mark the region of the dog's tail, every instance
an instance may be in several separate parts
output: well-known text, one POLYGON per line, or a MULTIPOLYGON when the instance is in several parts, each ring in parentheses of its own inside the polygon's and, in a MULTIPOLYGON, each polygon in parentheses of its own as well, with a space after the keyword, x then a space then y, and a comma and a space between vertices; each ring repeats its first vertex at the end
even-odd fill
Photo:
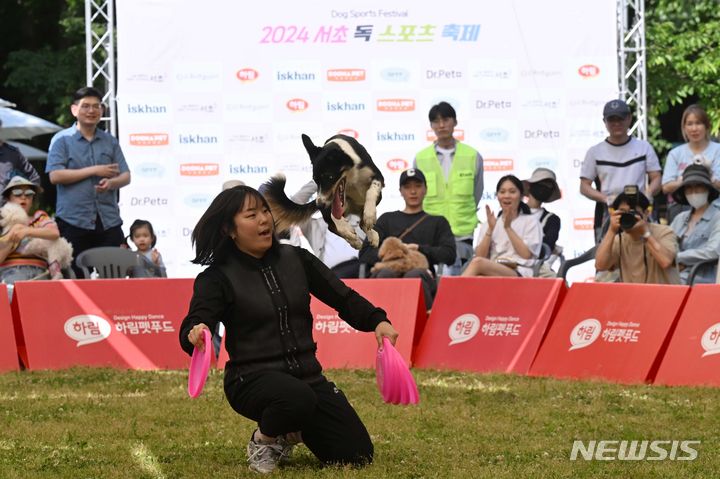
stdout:
POLYGON ((269 180, 260 186, 259 191, 262 193, 269 205, 274 218, 276 233, 281 233, 288 230, 290 226, 302 224, 309 220, 312 215, 319 209, 314 200, 305 204, 299 204, 292 201, 286 194, 284 190, 286 183, 286 178, 284 174, 278 173, 269 180))

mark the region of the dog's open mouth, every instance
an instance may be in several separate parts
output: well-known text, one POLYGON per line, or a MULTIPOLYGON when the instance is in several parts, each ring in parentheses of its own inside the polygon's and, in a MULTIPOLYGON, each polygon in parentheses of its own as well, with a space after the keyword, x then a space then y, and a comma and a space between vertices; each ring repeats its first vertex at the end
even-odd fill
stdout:
POLYGON ((337 219, 342 218, 344 212, 345 206, 345 189, 346 179, 342 178, 336 186, 333 200, 332 209, 332 216, 337 219))

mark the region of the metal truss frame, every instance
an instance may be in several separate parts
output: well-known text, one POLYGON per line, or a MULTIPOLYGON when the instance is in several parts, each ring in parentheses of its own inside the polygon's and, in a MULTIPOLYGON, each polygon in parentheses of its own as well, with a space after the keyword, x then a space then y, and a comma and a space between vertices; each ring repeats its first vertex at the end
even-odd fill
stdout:
POLYGON ((640 139, 647 140, 648 135, 647 126, 646 71, 645 18, 645 9, 644 0, 617 0, 618 70, 618 76, 620 96, 635 110, 634 122, 631 126, 631 133, 640 139))
POLYGON ((116 85, 115 50, 116 52, 115 33, 114 0, 85 0, 86 69, 86 85, 99 87, 105 91, 103 102, 107 107, 102 120, 108 124, 107 130, 113 135, 117 137, 116 85))

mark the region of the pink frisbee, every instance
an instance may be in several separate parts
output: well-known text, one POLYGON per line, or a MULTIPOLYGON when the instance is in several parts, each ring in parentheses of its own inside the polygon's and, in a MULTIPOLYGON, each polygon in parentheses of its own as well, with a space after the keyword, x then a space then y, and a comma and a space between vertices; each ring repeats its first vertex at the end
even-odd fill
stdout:
POLYGON ((405 363, 403 358, 387 338, 383 338, 383 347, 378 349, 376 361, 376 378, 377 384, 384 401, 387 403, 398 404, 417 404, 419 401, 419 395, 416 384, 409 369, 405 363))
POLYGON ((201 394, 207 378, 211 362, 211 356, 213 347, 211 341, 211 335, 209 329, 203 329, 204 352, 195 347, 193 353, 189 370, 188 383, 188 393, 190 397, 195 398, 201 394))

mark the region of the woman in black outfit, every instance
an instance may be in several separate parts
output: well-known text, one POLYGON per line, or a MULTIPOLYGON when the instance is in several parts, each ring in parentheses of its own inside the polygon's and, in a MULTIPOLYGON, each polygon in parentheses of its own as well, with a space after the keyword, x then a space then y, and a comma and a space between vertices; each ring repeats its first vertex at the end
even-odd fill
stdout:
POLYGON ((208 328, 213 332, 219 320, 226 326, 226 347, 230 358, 225 367, 224 386, 226 397, 236 412, 256 422, 258 426, 247 447, 249 468, 262 473, 272 472, 281 460, 287 459, 293 445, 301 440, 323 463, 361 465, 371 463, 373 456, 373 446, 366 428, 341 391, 325 378, 315 354, 316 346, 312 338, 313 318, 310 309, 310 293, 337 310, 341 318, 360 331, 374 331, 380 345, 384 335, 394 344, 398 333, 388 321, 385 313, 343 283, 317 258, 303 249, 279 243, 274 236, 273 219, 266 200, 255 190, 246 186, 238 186, 218 194, 191 234, 196 253, 195 263, 210 266, 196 278, 189 311, 180 328, 180 345, 190 355, 194 346, 204 349, 202 330, 208 328))

